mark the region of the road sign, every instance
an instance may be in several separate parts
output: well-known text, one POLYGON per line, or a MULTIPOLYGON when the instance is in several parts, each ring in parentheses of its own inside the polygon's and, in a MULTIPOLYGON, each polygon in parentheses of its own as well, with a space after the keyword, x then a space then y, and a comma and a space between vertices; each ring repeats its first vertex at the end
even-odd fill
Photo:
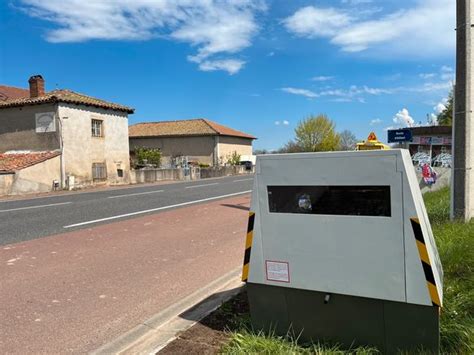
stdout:
POLYGON ((412 139, 412 133, 410 129, 406 128, 407 129, 388 130, 388 143, 395 143, 411 141, 412 139))

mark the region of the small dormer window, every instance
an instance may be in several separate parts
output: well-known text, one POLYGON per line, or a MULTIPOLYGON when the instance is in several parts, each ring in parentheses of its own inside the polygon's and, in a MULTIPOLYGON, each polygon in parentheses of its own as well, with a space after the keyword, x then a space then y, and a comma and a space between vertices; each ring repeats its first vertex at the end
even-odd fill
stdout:
POLYGON ((103 122, 102 120, 92 119, 92 137, 102 137, 104 136, 103 127, 103 122))

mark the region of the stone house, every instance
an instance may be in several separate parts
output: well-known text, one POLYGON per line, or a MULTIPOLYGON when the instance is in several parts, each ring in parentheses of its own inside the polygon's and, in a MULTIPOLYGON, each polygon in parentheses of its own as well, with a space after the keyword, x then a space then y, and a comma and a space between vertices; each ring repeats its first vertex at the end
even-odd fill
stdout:
POLYGON ((0 153, 0 195, 9 195, 21 193, 25 193, 46 192, 59 187, 61 177, 60 168, 60 151, 48 151, 46 152, 26 152, 0 153))
MULTIPOLYGON (((68 90, 56 90, 45 92, 43 78, 39 75, 29 78, 29 90, 0 86, 0 153, 18 153, 59 152, 60 170, 60 185, 71 188, 95 184, 122 184, 129 183, 130 177, 128 131, 128 114, 135 112, 132 108, 102 100, 68 90)), ((47 184, 49 189, 52 184, 47 184)))
POLYGON ((235 152, 242 156, 248 157, 252 156, 252 142, 257 138, 249 134, 216 123, 207 119, 201 118, 197 119, 139 123, 129 127, 129 131, 130 147, 132 150, 136 147, 153 148, 161 149, 164 165, 168 165, 173 158, 178 157, 187 157, 188 161, 214 166, 224 164, 231 155, 235 152))

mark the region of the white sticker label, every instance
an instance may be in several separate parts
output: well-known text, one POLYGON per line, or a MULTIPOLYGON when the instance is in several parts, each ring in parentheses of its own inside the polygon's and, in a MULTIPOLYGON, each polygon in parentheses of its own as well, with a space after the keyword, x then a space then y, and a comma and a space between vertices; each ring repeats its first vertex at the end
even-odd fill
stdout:
POLYGON ((266 272, 267 280, 270 281, 285 282, 290 283, 289 270, 289 263, 280 261, 272 261, 266 260, 266 272))

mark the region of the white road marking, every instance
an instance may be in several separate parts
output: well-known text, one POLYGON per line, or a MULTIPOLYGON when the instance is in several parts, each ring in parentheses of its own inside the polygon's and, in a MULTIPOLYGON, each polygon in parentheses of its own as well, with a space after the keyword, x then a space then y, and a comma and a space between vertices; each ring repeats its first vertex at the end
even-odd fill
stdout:
POLYGON ((243 179, 233 180, 233 182, 237 182, 246 181, 253 180, 253 178, 245 178, 247 179, 243 179))
POLYGON ((152 194, 162 192, 165 190, 155 190, 157 191, 144 192, 136 193, 126 194, 113 196, 107 197, 110 199, 125 197, 132 196, 148 194, 152 194))
POLYGON ((195 188, 208 186, 220 184, 218 183, 209 183, 211 184, 207 184, 197 185, 189 186, 185 187, 186 189, 195 188))
POLYGON ((93 220, 79 223, 65 226, 62 228, 71 228, 86 225, 122 218, 132 216, 169 209, 177 207, 185 206, 218 199, 240 195, 249 193, 253 190, 248 190, 246 191, 222 195, 208 198, 186 202, 172 205, 165 206, 152 209, 144 210, 130 213, 114 216, 93 220))
POLYGON ((48 207, 58 206, 61 205, 70 204, 73 202, 62 202, 64 203, 59 203, 42 205, 32 206, 16 208, 3 210, 0 210, 0 212, 6 212, 23 210, 39 208, 48 207))

